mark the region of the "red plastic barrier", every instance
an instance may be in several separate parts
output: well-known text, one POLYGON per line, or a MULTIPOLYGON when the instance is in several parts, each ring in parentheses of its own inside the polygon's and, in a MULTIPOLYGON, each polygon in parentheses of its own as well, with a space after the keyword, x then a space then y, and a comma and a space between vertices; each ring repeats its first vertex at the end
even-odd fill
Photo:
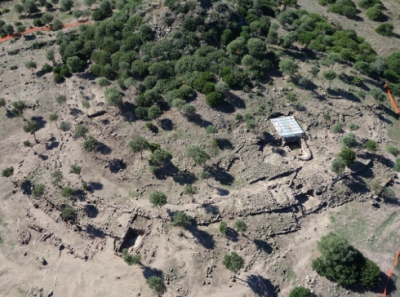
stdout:
POLYGON ((382 297, 386 297, 386 290, 391 276, 393 272, 391 271, 393 270, 388 270, 387 275, 388 275, 388 279, 384 289, 384 291, 382 295, 382 297))
MULTIPOLYGON (((0 39, 0 43, 6 41, 11 40, 12 38, 28 34, 39 31, 50 31, 51 29, 50 25, 45 27, 36 27, 28 29, 21 33, 15 33, 4 37, 0 39)), ((91 21, 79 21, 77 22, 63 25, 63 28, 67 28, 74 27, 84 24, 92 24, 95 22, 91 21)))
POLYGON ((392 95, 391 94, 390 88, 389 90, 386 84, 384 84, 384 86, 385 90, 389 97, 391 103, 397 114, 400 115, 400 110, 397 105, 392 95))

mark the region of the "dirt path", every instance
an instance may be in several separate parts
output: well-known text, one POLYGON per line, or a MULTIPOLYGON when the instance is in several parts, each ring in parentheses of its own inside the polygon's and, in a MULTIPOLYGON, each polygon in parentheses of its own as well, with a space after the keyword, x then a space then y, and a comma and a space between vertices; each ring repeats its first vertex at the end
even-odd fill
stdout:
MULTIPOLYGON (((0 43, 3 42, 7 41, 19 36, 28 34, 39 31, 51 31, 51 27, 50 26, 47 26, 43 27, 35 27, 28 29, 21 33, 17 33, 6 36, 0 39, 0 43)), ((95 22, 91 21, 79 21, 77 22, 63 25, 64 30, 66 28, 68 28, 75 27, 84 24, 92 24, 95 22)))

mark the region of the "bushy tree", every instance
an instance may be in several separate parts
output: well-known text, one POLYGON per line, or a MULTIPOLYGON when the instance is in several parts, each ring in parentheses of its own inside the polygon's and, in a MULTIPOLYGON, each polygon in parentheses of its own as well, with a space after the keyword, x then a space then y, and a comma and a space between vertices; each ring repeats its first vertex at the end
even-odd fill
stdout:
POLYGON ((360 283, 363 287, 365 287, 369 289, 374 289, 379 287, 381 278, 381 273, 380 269, 375 263, 368 259, 367 258, 361 270, 360 283))
POLYGON ((394 29, 394 25, 390 23, 383 23, 385 24, 380 24, 375 30, 377 33, 383 36, 392 36, 394 35, 393 31, 394 29))
POLYGON ((28 14, 30 14, 34 13, 38 11, 38 8, 34 0, 25 0, 24 4, 23 2, 24 11, 28 14))
POLYGON ((60 20, 56 19, 55 19, 52 24, 51 27, 53 31, 57 31, 62 29, 63 28, 63 24, 60 20))
POLYGON ((63 11, 67 11, 71 9, 74 3, 73 0, 61 0, 60 3, 60 10, 63 11))
POLYGON ((262 54, 266 51, 266 46, 265 42, 260 39, 256 38, 250 38, 247 42, 247 47, 250 55, 254 56, 258 56, 262 54))
POLYGON ((172 155, 168 152, 164 150, 158 149, 151 154, 150 161, 151 165, 159 167, 163 166, 169 162, 172 158, 172 155))
POLYGON ((54 18, 54 16, 52 14, 48 13, 44 13, 41 18, 41 21, 42 19, 43 23, 48 24, 52 22, 54 18))
POLYGON ((366 14, 369 19, 373 21, 380 21, 382 20, 384 16, 382 12, 382 9, 379 8, 374 6, 375 7, 369 7, 371 8, 367 9, 366 14))
POLYGON ((355 153, 352 149, 348 148, 343 148, 341 152, 340 152, 338 156, 342 158, 346 165, 346 166, 350 166, 353 165, 356 158, 356 154, 355 153))
POLYGON ((14 11, 18 14, 22 14, 24 11, 24 7, 20 4, 15 4, 14 7, 14 11))
POLYGON ((17 116, 22 117, 25 121, 26 119, 21 115, 23 115, 23 111, 26 109, 26 105, 24 101, 19 100, 11 103, 12 108, 11 109, 11 113, 17 116))
POLYGON ((191 224, 191 217, 187 215, 183 212, 178 211, 178 212, 175 213, 173 217, 173 221, 176 226, 184 227, 185 228, 191 224))
POLYGON ((148 118, 153 120, 159 118, 162 114, 162 113, 161 109, 157 106, 153 106, 155 105, 151 106, 148 110, 148 118))
POLYGON ((218 106, 222 104, 223 102, 223 95, 220 93, 216 92, 212 92, 206 95, 206 101, 207 105, 208 105, 213 108, 218 106))
POLYGON ((150 288, 158 295, 163 295, 166 291, 167 289, 164 283, 164 280, 161 278, 157 276, 151 276, 151 277, 146 280, 148 281, 146 281, 150 288))
POLYGON ((33 135, 35 142, 38 143, 38 139, 37 141, 35 134, 39 128, 39 126, 37 122, 33 120, 29 122, 28 123, 28 124, 23 127, 23 128, 26 133, 31 133, 29 134, 33 135))
POLYGON ((296 287, 290 292, 289 297, 312 297, 316 296, 308 289, 300 286, 298 287, 296 287))
POLYGON ((225 255, 223 260, 223 264, 227 269, 232 271, 235 272, 239 271, 240 269, 244 267, 245 262, 243 258, 239 256, 236 252, 231 252, 231 254, 229 255, 225 255))
POLYGON ((149 144, 145 138, 141 136, 136 136, 133 140, 128 143, 128 145, 132 152, 135 153, 140 152, 141 156, 141 158, 143 158, 142 153, 145 150, 149 149, 149 144))
POLYGON ((321 254, 320 257, 312 261, 312 268, 319 274, 326 277, 328 279, 335 282, 344 287, 348 287, 358 285, 368 286, 368 288, 376 288, 380 282, 380 273, 376 273, 379 268, 375 267, 365 259, 361 253, 353 247, 342 237, 332 232, 322 237, 317 246, 321 254))
POLYGON ((282 73, 292 76, 293 75, 297 72, 298 68, 299 68, 298 63, 295 62, 293 58, 283 58, 279 63, 279 68, 282 73))
POLYGON ((198 146, 192 146, 187 148, 187 153, 188 157, 193 159, 193 161, 197 164, 204 164, 210 157, 207 153, 198 146))
POLYGON ((80 58, 76 56, 72 56, 72 57, 67 58, 66 62, 68 69, 72 72, 77 72, 81 70, 84 66, 85 64, 80 58))
POLYGON ((155 192, 151 193, 149 200, 152 205, 158 207, 159 209, 167 203, 167 197, 163 192, 159 191, 153 191, 155 192))
POLYGON ((107 89, 104 94, 105 94, 105 97, 107 105, 116 107, 116 108, 122 104, 122 96, 120 92, 116 89, 112 87, 108 89, 107 89))

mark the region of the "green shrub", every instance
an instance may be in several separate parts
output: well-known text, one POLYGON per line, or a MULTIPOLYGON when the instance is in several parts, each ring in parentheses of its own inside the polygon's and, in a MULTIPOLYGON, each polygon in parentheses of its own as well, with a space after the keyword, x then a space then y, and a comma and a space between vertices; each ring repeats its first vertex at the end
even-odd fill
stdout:
POLYGON ((202 93, 206 94, 206 95, 212 92, 215 92, 215 84, 211 82, 207 82, 207 84, 206 82, 202 88, 202 93))
POLYGON ((101 86, 108 86, 112 83, 107 79, 108 78, 102 77, 98 80, 98 84, 101 86))
POLYGON ((354 133, 349 133, 343 136, 341 141, 343 145, 350 148, 350 147, 354 147, 358 144, 357 143, 354 133))
POLYGON ((290 292, 289 297, 314 297, 315 295, 308 289, 300 286, 295 288, 290 292))
POLYGON ((335 133, 340 133, 344 131, 342 130, 344 126, 344 124, 342 123, 338 123, 334 125, 332 129, 332 132, 335 133))
POLYGON ((329 6, 329 11, 342 15, 343 15, 348 18, 353 18, 355 17, 357 13, 357 9, 355 7, 354 3, 349 0, 342 0, 335 3, 334 3, 329 6))
POLYGON ((351 131, 354 131, 359 129, 359 125, 353 122, 351 123, 350 123, 349 127, 351 131))
POLYGON ((223 95, 220 93, 216 92, 212 92, 206 95, 206 101, 207 105, 208 105, 213 108, 218 106, 222 104, 223 102, 223 95))
POLYGON ((211 134, 218 133, 218 129, 212 125, 208 125, 210 126, 207 126, 206 131, 207 134, 211 134))
POLYGON ((71 127, 71 124, 68 122, 64 122, 64 121, 60 123, 59 128, 61 130, 65 132, 65 131, 69 131, 71 127))
POLYGON ((226 235, 227 229, 227 223, 223 221, 221 221, 219 225, 219 229, 220 233, 223 233, 221 234, 226 235))
POLYGON ((397 158, 395 162, 395 164, 393 168, 395 171, 399 172, 400 170, 400 158, 397 158))
POLYGON ((344 170, 346 166, 346 163, 342 157, 338 157, 334 159, 331 165, 331 171, 337 174, 341 174, 344 170))
POLYGON ((245 262, 242 257, 241 257, 235 252, 231 252, 231 254, 229 255, 225 255, 223 260, 223 264, 227 269, 232 271, 235 272, 239 271, 240 269, 244 267, 245 262))
POLYGON ((247 226, 245 222, 241 220, 237 220, 235 223, 235 229, 240 232, 245 232, 247 230, 247 226))
POLYGON ((323 118, 328 121, 331 120, 331 115, 329 114, 325 114, 324 113, 323 118))
POLYGON ((37 184, 32 192, 32 196, 35 198, 37 198, 43 195, 44 194, 45 186, 44 184, 38 184, 38 186, 37 184))
POLYGON ((371 95, 374 99, 378 101, 383 102, 386 100, 387 96, 380 88, 373 88, 369 91, 369 95, 371 95))
POLYGON ((347 166, 349 166, 353 165, 356 158, 356 154, 355 153, 352 149, 348 148, 343 148, 341 152, 339 153, 338 157, 341 157, 347 166))
POLYGON ((123 260, 130 266, 134 264, 139 264, 141 259, 141 255, 139 254, 132 255, 128 253, 128 249, 123 249, 122 252, 123 256, 123 260))
POLYGON ((381 274, 376 264, 369 260, 364 258, 362 254, 348 243, 344 238, 332 232, 322 237, 318 244, 318 249, 321 253, 320 257, 312 261, 312 268, 319 274, 326 277, 328 279, 336 282, 340 285, 346 288, 352 286, 361 285, 369 289, 374 289, 379 286, 381 279, 381 274))
POLYGON ((176 226, 184 227, 185 228, 191 224, 191 217, 182 212, 179 211, 175 213, 173 217, 173 221, 176 226))
POLYGON ((186 195, 193 195, 197 193, 197 187, 193 186, 189 184, 190 185, 185 185, 183 192, 186 195))
POLYGON ((386 147, 386 151, 396 157, 400 154, 400 150, 396 147, 392 145, 390 145, 386 147))
POLYGON ((155 276, 151 276, 146 281, 150 288, 158 295, 162 295, 166 292, 167 288, 164 283, 164 281, 161 277, 155 276))
POLYGON ((367 9, 376 5, 377 4, 382 4, 380 0, 362 0, 360 1, 359 1, 358 5, 362 8, 367 9))
POLYGON ((394 29, 394 25, 390 23, 383 23, 385 24, 381 24, 374 30, 379 34, 385 36, 392 36, 394 35, 393 31, 394 29))
POLYGON ((368 151, 372 152, 376 152, 378 148, 378 143, 372 140, 368 140, 364 145, 364 146, 368 151))
POLYGON ((66 205, 68 206, 64 206, 64 208, 62 210, 61 215, 62 219, 66 221, 69 220, 73 220, 75 218, 76 214, 76 213, 75 209, 70 206, 66 205))
POLYGON ((384 16, 381 9, 374 6, 375 7, 369 7, 371 8, 367 9, 366 14, 369 19, 373 21, 380 21, 382 20, 384 16))

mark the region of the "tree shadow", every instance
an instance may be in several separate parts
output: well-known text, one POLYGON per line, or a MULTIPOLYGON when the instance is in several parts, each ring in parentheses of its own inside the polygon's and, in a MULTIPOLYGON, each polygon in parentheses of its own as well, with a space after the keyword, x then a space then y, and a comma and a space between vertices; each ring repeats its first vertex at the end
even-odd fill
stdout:
POLYGON ((91 204, 87 204, 86 206, 85 204, 84 211, 89 218, 93 218, 97 217, 98 213, 98 210, 96 206, 91 204))
POLYGON ((38 124, 39 129, 40 129, 44 128, 47 122, 48 121, 44 120, 42 116, 34 116, 30 119, 33 121, 36 121, 38 124))
POLYGON ((219 208, 217 206, 209 204, 202 204, 202 206, 204 209, 206 213, 210 213, 215 215, 219 213, 219 208))
POLYGON ((134 105, 130 102, 125 101, 119 106, 121 115, 122 115, 125 121, 129 122, 133 122, 137 120, 136 116, 134 112, 134 105))
POLYGON ((398 119, 399 115, 392 110, 393 109, 386 107, 388 106, 382 105, 381 106, 385 113, 392 117, 396 119, 398 119))
POLYGON ((47 155, 39 154, 38 153, 39 158, 44 161, 48 159, 48 156, 47 155))
POLYGON ((243 99, 242 99, 236 95, 230 92, 229 92, 226 99, 231 105, 238 109, 245 109, 246 107, 246 105, 243 99))
POLYGON ((55 141, 51 141, 50 144, 46 143, 45 142, 45 146, 46 150, 52 150, 58 147, 59 146, 59 142, 55 141))
POLYGON ((153 276, 155 276, 163 278, 163 271, 156 268, 148 267, 150 266, 144 266, 144 265, 142 266, 143 272, 143 276, 147 279, 148 279, 153 276))
POLYGON ((215 108, 216 111, 228 114, 234 113, 235 112, 235 108, 234 105, 229 102, 225 101, 223 103, 215 108))
POLYGON ((92 182, 92 181, 88 183, 89 187, 91 192, 95 191, 99 191, 103 189, 103 184, 102 184, 98 182, 92 182))
POLYGON ((11 112, 11 111, 7 109, 6 112, 6 117, 9 119, 16 118, 17 116, 11 112))
POLYGON ((87 71, 83 73, 76 74, 79 78, 91 81, 94 81, 96 78, 96 76, 89 71, 87 71))
POLYGON ((273 249, 270 244, 266 241, 265 240, 255 239, 254 242, 257 248, 263 251, 268 254, 271 254, 273 250, 273 249))
POLYGON ((86 198, 86 192, 82 189, 78 189, 74 190, 74 192, 73 197, 80 200, 80 201, 84 201, 86 198))
POLYGON ((73 116, 80 116, 84 114, 80 109, 76 108, 71 108, 70 111, 70 115, 73 116))
POLYGON ((110 147, 105 144, 101 142, 100 142, 97 148, 97 152, 101 153, 103 155, 107 155, 111 154, 112 150, 110 147))
POLYGON ((226 231, 226 236, 229 240, 233 242, 237 242, 238 240, 238 235, 237 231, 232 228, 228 227, 226 231))
POLYGON ((218 145, 219 149, 224 150, 230 150, 234 149, 232 142, 228 139, 224 138, 219 138, 218 141, 218 145))
POLYGON ((259 296, 264 297, 276 297, 278 296, 276 287, 271 283, 271 281, 259 275, 251 275, 247 277, 247 283, 253 292, 259 296))
POLYGON ((87 224, 86 227, 86 232, 90 238, 105 238, 105 236, 104 232, 100 229, 91 224, 87 224))
POLYGON ((214 165, 204 167, 205 171, 209 173, 211 176, 212 177, 221 184, 224 185, 232 185, 233 181, 234 183, 234 178, 232 175, 222 168, 215 164, 212 164, 214 165))
POLYGON ((188 118, 188 122, 189 121, 194 124, 202 128, 205 128, 212 124, 211 122, 203 119, 201 115, 197 114, 195 116, 188 118))
POLYGON ((122 170, 126 169, 126 163, 124 163, 122 159, 112 159, 111 161, 110 159, 108 166, 112 174, 113 173, 117 173, 121 171, 122 170))
POLYGON ((32 186, 33 186, 30 180, 25 179, 22 183, 21 185, 21 189, 23 193, 23 194, 28 195, 30 196, 32 193, 32 186))
POLYGON ((160 119, 160 124, 162 129, 166 131, 170 131, 173 130, 173 122, 169 119, 162 119, 161 121, 160 119))
POLYGON ((370 190, 368 186, 363 179, 359 178, 358 176, 354 176, 352 180, 350 180, 344 181, 344 185, 353 193, 357 193, 361 194, 364 193, 368 193, 370 190))
POLYGON ((327 94, 330 96, 342 97, 342 98, 355 102, 361 102, 361 100, 356 96, 352 93, 341 90, 334 90, 330 88, 327 89, 327 94))
POLYGON ((204 248, 209 249, 213 249, 215 245, 215 243, 212 235, 204 231, 197 228, 197 226, 192 225, 188 227, 187 230, 191 232, 191 233, 204 248))
POLYGON ((230 194, 229 190, 228 190, 221 188, 216 187, 215 189, 217 190, 217 194, 220 196, 228 196, 230 194))
POLYGON ((175 182, 181 185, 192 184, 197 180, 197 178, 193 173, 186 171, 180 171, 173 163, 169 162, 166 165, 160 168, 156 171, 156 177, 163 180, 167 178, 168 177, 172 177, 175 182))

